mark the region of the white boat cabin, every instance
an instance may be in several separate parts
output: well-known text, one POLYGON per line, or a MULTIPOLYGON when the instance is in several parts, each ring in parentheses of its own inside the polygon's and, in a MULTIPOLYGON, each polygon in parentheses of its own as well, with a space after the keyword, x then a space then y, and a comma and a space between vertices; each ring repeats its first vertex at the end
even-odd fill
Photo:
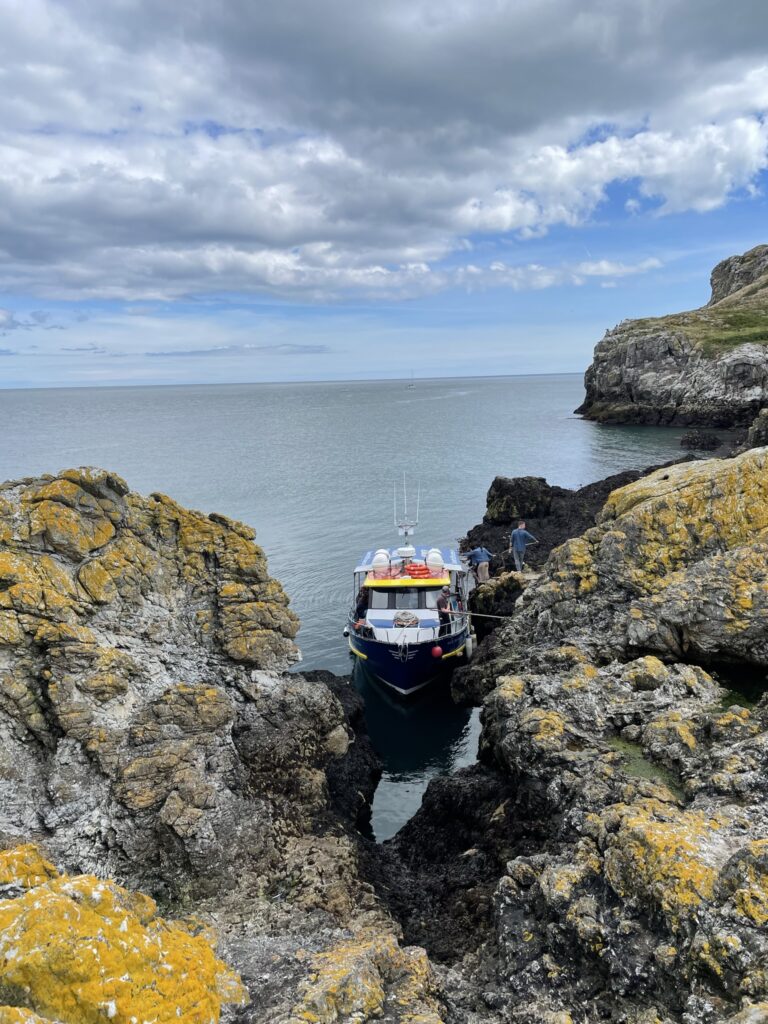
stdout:
MULTIPOLYGON (((356 631, 364 630, 368 637, 386 643, 423 643, 435 641, 440 636, 437 603, 444 585, 451 587, 450 605, 456 611, 466 611, 467 569, 461 562, 457 549, 419 548, 407 547, 395 549, 378 549, 367 552, 354 572, 355 592, 351 621, 356 631)), ((465 616, 454 616, 449 632, 457 632, 466 627, 465 616)))

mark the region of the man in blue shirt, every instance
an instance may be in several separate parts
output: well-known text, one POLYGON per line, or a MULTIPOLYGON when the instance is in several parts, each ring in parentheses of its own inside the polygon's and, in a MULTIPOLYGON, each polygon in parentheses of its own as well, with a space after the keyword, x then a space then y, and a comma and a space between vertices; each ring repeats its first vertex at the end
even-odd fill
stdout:
POLYGON ((476 576, 478 583, 483 583, 488 581, 489 577, 489 563, 492 557, 491 553, 487 548, 480 546, 469 552, 468 559, 470 564, 475 570, 476 576))
POLYGON ((525 553, 527 545, 532 543, 537 544, 538 540, 526 530, 524 521, 519 521, 518 526, 510 535, 510 542, 509 549, 513 554, 516 568, 518 572, 523 572, 525 553))

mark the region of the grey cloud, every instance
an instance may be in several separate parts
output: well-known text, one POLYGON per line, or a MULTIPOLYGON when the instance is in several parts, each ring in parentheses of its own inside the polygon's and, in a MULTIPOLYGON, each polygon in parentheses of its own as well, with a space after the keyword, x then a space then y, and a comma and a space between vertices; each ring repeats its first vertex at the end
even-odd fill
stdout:
POLYGON ((15 350, 0 348, 0 356, 10 356, 18 354, 15 350))
POLYGON ((13 331, 21 330, 42 329, 46 330, 57 329, 64 329, 61 325, 48 323, 51 314, 41 311, 33 311, 25 318, 10 310, 0 308, 0 336, 4 336, 13 331))
POLYGON ((329 354, 332 350, 329 346, 321 344, 306 344, 278 343, 280 344, 256 345, 230 345, 206 348, 181 350, 153 351, 146 352, 145 355, 154 358, 212 356, 235 354, 251 351, 291 356, 317 354, 329 354))
POLYGON ((63 347, 59 350, 63 352, 76 353, 106 354, 106 349, 95 344, 91 343, 91 344, 81 346, 63 347))
POLYGON ((242 0, 166 7, 144 0, 121 6, 78 0, 65 5, 39 0, 34 32, 20 8, 1 14, 0 53, 6 73, 0 117, 11 144, 0 168, 0 285, 52 296, 150 301, 203 293, 264 292, 323 300, 350 293, 406 296, 445 287, 452 278, 434 271, 443 258, 463 253, 466 239, 496 234, 540 235, 556 224, 576 225, 591 217, 612 181, 637 180, 638 196, 664 210, 711 209, 751 182, 768 161, 768 68, 768 4, 739 0, 727 7, 713 0, 522 0, 518 2, 399 0, 379 5, 301 0, 267 6, 242 0), (52 92, 50 68, 68 85, 52 92))

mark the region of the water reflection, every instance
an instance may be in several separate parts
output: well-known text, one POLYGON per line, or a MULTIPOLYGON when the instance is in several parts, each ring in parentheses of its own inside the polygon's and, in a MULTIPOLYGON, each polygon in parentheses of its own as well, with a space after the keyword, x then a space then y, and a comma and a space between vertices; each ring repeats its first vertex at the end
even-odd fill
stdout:
POLYGON ((438 682, 406 700, 390 694, 357 663, 353 672, 353 682, 365 701, 367 727, 373 746, 383 763, 384 772, 373 801, 372 826, 376 840, 383 841, 392 837, 418 809, 430 779, 439 774, 453 771, 476 760, 480 730, 479 710, 460 707, 452 702, 447 681, 438 682))

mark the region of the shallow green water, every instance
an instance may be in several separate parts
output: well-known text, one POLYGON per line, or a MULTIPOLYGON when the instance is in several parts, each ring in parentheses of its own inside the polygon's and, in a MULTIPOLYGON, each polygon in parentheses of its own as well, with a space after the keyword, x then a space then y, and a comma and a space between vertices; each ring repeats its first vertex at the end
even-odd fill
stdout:
POLYGON ((626 774, 636 778, 640 778, 663 784, 676 796, 680 799, 684 799, 684 792, 677 777, 667 769, 654 763, 645 756, 642 746, 619 737, 611 737, 604 741, 609 747, 622 755, 622 767, 626 774))

